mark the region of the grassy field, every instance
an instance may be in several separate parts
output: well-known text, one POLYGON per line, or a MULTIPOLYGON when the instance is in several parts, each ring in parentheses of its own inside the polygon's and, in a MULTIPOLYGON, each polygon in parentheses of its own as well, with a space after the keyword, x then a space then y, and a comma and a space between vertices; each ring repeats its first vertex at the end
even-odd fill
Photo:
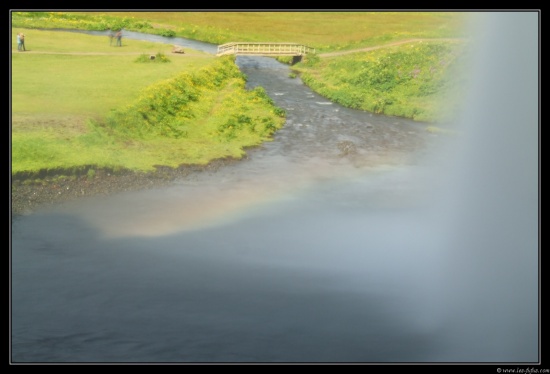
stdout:
MULTIPOLYGON (((245 92, 243 77, 229 65, 216 65, 226 76, 213 86, 200 72, 216 63, 213 56, 189 49, 185 55, 170 54, 173 45, 123 39, 123 47, 112 47, 107 36, 93 36, 79 33, 46 31, 36 28, 61 28, 90 30, 125 29, 194 39, 208 42, 249 41, 299 42, 316 48, 318 53, 382 45, 411 38, 453 38, 466 36, 465 24, 471 17, 471 13, 443 12, 26 12, 12 14, 12 169, 15 173, 86 165, 151 170, 156 165, 176 166, 183 163, 204 163, 219 157, 241 157, 243 148, 269 139, 270 134, 283 124, 283 114, 263 92, 245 92), (16 52, 15 34, 25 32, 27 52, 16 52), (147 62, 147 57, 154 54, 170 59, 168 63, 147 62), (176 91, 193 93, 183 99, 176 91)), ((451 117, 460 98, 464 74, 462 51, 455 42, 425 42, 327 58, 315 55, 295 67, 307 84, 322 95, 345 106, 381 113, 434 122, 451 117)))
POLYGON ((430 38, 463 36, 464 13, 417 12, 131 12, 114 14, 148 20, 152 23, 160 25, 168 25, 179 35, 220 44, 232 41, 258 41, 295 42, 305 44, 317 49, 318 54, 326 51, 343 50, 376 45, 392 41, 415 37, 430 37, 430 38))
POLYGON ((15 26, 48 27, 57 27, 105 30, 109 27, 124 27, 128 30, 165 33, 169 29, 173 35, 218 44, 234 41, 295 42, 305 44, 317 49, 318 53, 371 46, 411 38, 431 38, 464 37, 466 32, 464 25, 471 13, 457 12, 262 12, 171 12, 76 12, 61 16, 54 14, 43 13, 32 18, 21 19, 14 17, 15 26))
POLYGON ((184 163, 204 164, 215 158, 243 156, 243 147, 255 145, 269 139, 269 135, 282 124, 281 113, 274 113, 275 108, 267 97, 260 92, 247 92, 244 87, 244 78, 232 60, 215 58, 197 51, 187 51, 186 55, 170 54, 171 45, 130 40, 124 41, 122 47, 109 46, 108 38, 75 33, 20 29, 14 29, 11 84, 12 94, 12 173, 31 173, 46 169, 63 169, 74 170, 85 166, 153 170, 155 165, 177 166, 184 163), (27 53, 16 51, 15 34, 21 31, 26 34, 27 53), (168 57, 168 63, 137 62, 143 55, 151 54, 168 57), (231 127, 237 112, 245 115, 244 120, 254 123, 244 128, 231 127), (139 110, 155 115, 140 122, 132 116, 139 110), (176 94, 188 91, 193 93, 191 98, 176 94), (188 118, 182 118, 181 113, 186 113, 188 118))
POLYGON ((169 54, 173 45, 123 39, 123 47, 110 46, 108 38, 83 34, 52 31, 21 29, 15 28, 12 37, 12 109, 15 122, 22 115, 78 115, 87 116, 104 114, 122 104, 139 96, 139 90, 159 80, 168 78, 182 71, 191 71, 213 62, 212 55, 197 51, 186 55, 169 54), (141 54, 156 54, 160 52, 170 56, 171 62, 164 64, 138 64, 133 62, 141 54), (19 31, 26 34, 26 47, 28 52, 17 52, 16 35, 19 31))

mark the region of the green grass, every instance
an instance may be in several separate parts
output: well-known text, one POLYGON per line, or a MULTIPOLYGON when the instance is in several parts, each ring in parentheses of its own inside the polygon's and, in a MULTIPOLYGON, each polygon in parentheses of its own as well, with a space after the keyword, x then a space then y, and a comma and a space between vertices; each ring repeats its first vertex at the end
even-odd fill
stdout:
POLYGON ((29 40, 49 46, 20 53, 14 50, 12 56, 12 173, 31 175, 42 170, 75 170, 87 166, 130 169, 138 171, 154 170, 155 165, 172 166, 189 163, 204 164, 216 158, 243 156, 243 147, 253 146, 269 139, 274 130, 282 125, 284 121, 268 98, 260 93, 246 91, 244 78, 231 57, 221 59, 191 51, 183 55, 170 55, 170 63, 140 63, 136 61, 142 53, 159 55, 169 50, 171 45, 127 40, 128 51, 118 52, 124 48, 110 47, 106 38, 81 34, 34 30, 23 30, 29 40), (149 118, 135 117, 137 113, 146 113, 149 118), (106 49, 114 52, 105 55, 92 53, 101 53, 106 49), (192 92, 192 100, 185 95, 192 92))
POLYGON ((464 36, 462 26, 465 18, 463 13, 420 12, 142 12, 128 12, 126 16, 149 20, 154 24, 171 26, 178 35, 221 44, 232 41, 252 41, 297 42, 316 48, 318 53, 326 51, 341 50, 381 44, 383 42, 415 37, 449 37, 464 36))
POLYGON ((168 78, 182 71, 194 70, 212 62, 213 56, 199 52, 182 56, 169 53, 173 45, 132 40, 124 41, 122 47, 110 47, 107 37, 94 36, 82 34, 35 30, 14 29, 12 52, 12 109, 15 121, 20 114, 57 114, 100 115, 138 96, 139 90, 159 80, 168 78), (135 59, 142 53, 155 55, 160 52, 171 56, 171 63, 163 64, 135 64, 135 59), (20 30, 26 34, 28 52, 17 52, 15 36, 20 30))
MULTIPOLYGON (((15 13, 13 18, 16 25, 30 25, 37 27, 45 22, 54 23, 58 27, 64 27, 102 30, 117 24, 134 30, 161 34, 169 30, 175 35, 219 44, 231 41, 250 41, 299 42, 315 48, 318 53, 384 45, 413 38, 462 38, 470 36, 466 24, 476 19, 476 13, 472 12, 72 12, 38 12, 32 13, 15 13)), ((425 49, 413 54, 409 52, 410 43, 359 55, 332 57, 321 64, 301 64, 295 67, 304 73, 302 77, 311 88, 324 96, 345 106, 391 115, 401 116, 427 122, 448 122, 455 118, 464 89, 465 68, 461 66, 466 59, 461 57, 455 62, 438 67, 438 71, 429 77, 424 74, 413 81, 396 83, 395 76, 403 73, 403 68, 411 70, 419 69, 423 72, 434 68, 432 59, 438 54, 425 49), (369 78, 365 78, 365 67, 359 66, 369 55, 385 61, 383 71, 375 72, 379 66, 372 66, 369 78), (407 66, 407 61, 398 61, 402 54, 408 54, 409 66, 411 59, 417 61, 416 67, 407 66), (362 79, 355 76, 359 70, 363 75, 362 79)), ((455 41, 443 43, 450 49, 454 48, 455 41)), ((289 63, 289 58, 278 58, 283 62, 289 63)))
POLYGON ((294 66, 295 71, 301 72, 302 80, 320 94, 347 107, 395 116, 399 116, 427 122, 448 122, 454 118, 460 102, 460 96, 466 87, 467 77, 467 44, 460 42, 429 42, 423 41, 397 46, 384 48, 371 51, 344 55, 337 58, 321 58, 313 56, 294 66))
POLYGON ((73 13, 53 12, 36 12, 30 17, 24 17, 14 14, 12 18, 15 27, 45 27, 52 24, 56 27, 105 30, 109 27, 124 27, 129 30, 164 34, 168 29, 177 36, 219 44, 234 41, 285 42, 297 42, 316 48, 318 53, 378 45, 393 41, 420 37, 425 38, 464 37, 466 32, 464 26, 471 14, 467 12, 171 12, 77 12, 73 13))
MULTIPOLYGON (((77 168, 84 166, 153 170, 156 165, 176 166, 183 163, 206 163, 214 158, 243 156, 243 148, 271 139, 271 134, 283 124, 284 113, 277 109, 261 90, 246 92, 243 78, 232 63, 220 61, 205 53, 188 50, 185 55, 170 54, 173 45, 124 39, 122 47, 110 46, 108 37, 39 30, 39 28, 61 28, 91 30, 124 29, 170 36, 178 36, 219 44, 231 41, 297 42, 316 48, 318 53, 381 45, 412 38, 445 38, 466 36, 464 25, 472 14, 454 12, 111 12, 14 12, 12 18, 12 173, 34 172, 42 169, 77 168), (25 32, 27 52, 17 53, 15 37, 19 31, 25 32), (151 55, 167 55, 170 63, 139 63, 151 55), (217 77, 215 72, 223 75, 216 83, 204 77, 217 77)), ((306 83, 319 93, 346 106, 425 121, 437 121, 451 116, 460 98, 465 74, 462 51, 457 54, 453 43, 417 44, 329 58, 309 55, 309 60, 295 66, 306 83)))

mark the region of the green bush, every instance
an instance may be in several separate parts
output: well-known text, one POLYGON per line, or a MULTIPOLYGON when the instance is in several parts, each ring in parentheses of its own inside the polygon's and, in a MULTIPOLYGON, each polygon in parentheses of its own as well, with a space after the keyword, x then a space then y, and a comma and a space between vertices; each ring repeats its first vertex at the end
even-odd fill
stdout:
POLYGON ((176 36, 176 32, 172 30, 166 29, 157 29, 156 32, 156 34, 166 37, 174 37, 176 36))
POLYGON ((159 51, 156 55, 152 56, 144 53, 134 60, 134 62, 139 63, 166 63, 171 61, 166 57, 166 55, 160 52, 159 51))
POLYGON ((319 64, 320 60, 320 57, 316 54, 306 54, 303 58, 301 64, 308 67, 313 67, 319 64))
POLYGON ((275 115, 282 118, 286 117, 286 111, 282 108, 278 107, 274 107, 273 111, 275 115))
POLYGON ((256 86, 252 91, 256 97, 266 102, 266 103, 273 104, 273 100, 268 96, 266 91, 263 87, 259 86, 256 86))

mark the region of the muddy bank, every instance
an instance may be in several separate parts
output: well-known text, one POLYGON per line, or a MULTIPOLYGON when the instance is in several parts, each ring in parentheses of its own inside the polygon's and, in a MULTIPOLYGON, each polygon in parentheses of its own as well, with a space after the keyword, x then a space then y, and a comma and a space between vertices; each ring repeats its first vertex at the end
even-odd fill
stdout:
POLYGON ((83 197, 107 195, 119 192, 153 188, 167 185, 177 179, 182 178, 192 178, 194 174, 216 170, 223 166, 237 162, 236 159, 227 158, 213 161, 206 165, 183 165, 177 168, 159 167, 156 171, 146 173, 142 172, 124 171, 115 172, 98 169, 93 177, 86 175, 62 178, 58 176, 46 177, 40 180, 20 179, 13 179, 11 185, 11 211, 13 216, 29 214, 39 208, 69 201, 83 197))

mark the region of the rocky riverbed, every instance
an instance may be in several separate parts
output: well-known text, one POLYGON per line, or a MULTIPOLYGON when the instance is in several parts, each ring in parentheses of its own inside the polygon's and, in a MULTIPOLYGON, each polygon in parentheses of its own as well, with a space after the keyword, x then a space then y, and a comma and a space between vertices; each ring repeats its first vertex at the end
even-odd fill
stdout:
POLYGON ((159 167, 155 172, 137 172, 129 171, 113 172, 109 170, 96 170, 93 176, 85 175, 67 177, 53 176, 39 179, 19 178, 13 178, 11 185, 11 211, 13 216, 29 214, 39 208, 68 201, 87 196, 108 195, 113 193, 158 187, 166 185, 179 178, 190 177, 195 173, 200 173, 206 171, 213 171, 223 166, 238 161, 234 159, 215 160, 204 166, 198 165, 183 165, 177 168, 159 167))

